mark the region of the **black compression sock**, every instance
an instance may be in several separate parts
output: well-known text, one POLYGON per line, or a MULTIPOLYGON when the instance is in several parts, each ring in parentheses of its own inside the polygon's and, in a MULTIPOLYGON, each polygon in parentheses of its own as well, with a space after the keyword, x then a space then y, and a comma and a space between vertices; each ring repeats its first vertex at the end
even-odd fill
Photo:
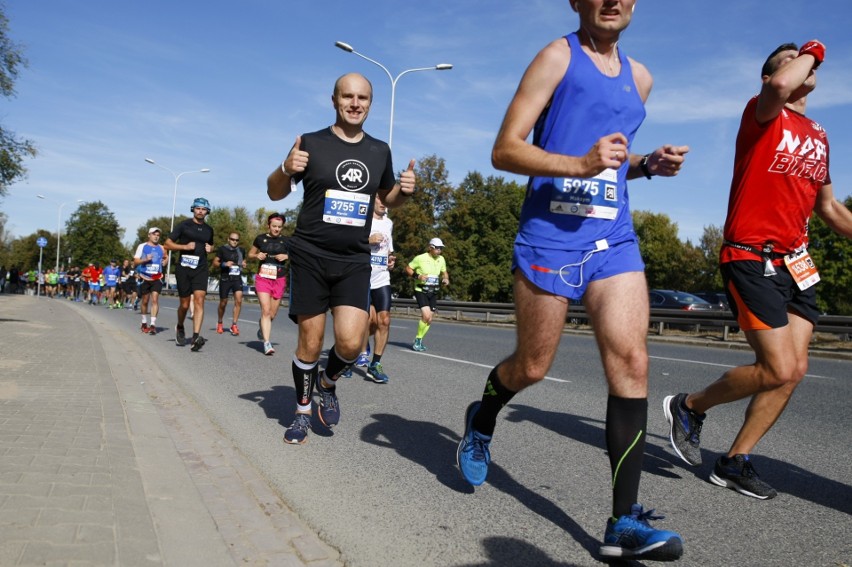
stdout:
POLYGON ((496 419, 500 410, 514 397, 515 393, 505 388, 500 381, 497 372, 497 366, 490 373, 485 386, 480 407, 473 419, 473 428, 480 433, 489 436, 493 435, 496 424, 496 419))
POLYGON ((617 518, 623 515, 629 515, 633 504, 637 503, 640 478, 645 447, 648 402, 646 398, 634 399, 617 397, 610 395, 607 401, 606 428, 606 443, 610 461, 612 474, 613 506, 613 517, 617 518))

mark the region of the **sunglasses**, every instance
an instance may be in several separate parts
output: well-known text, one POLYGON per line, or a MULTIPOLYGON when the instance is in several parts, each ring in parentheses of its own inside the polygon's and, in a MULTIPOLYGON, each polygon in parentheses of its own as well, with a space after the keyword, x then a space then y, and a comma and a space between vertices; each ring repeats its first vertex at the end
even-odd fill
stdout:
POLYGON ((231 241, 238 242, 241 240, 238 238, 230 238, 229 236, 228 240, 231 241))

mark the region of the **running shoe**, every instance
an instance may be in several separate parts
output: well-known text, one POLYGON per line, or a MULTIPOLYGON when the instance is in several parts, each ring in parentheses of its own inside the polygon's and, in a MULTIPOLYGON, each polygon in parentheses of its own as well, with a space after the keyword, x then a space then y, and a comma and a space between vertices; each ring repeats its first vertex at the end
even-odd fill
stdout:
POLYGON ((156 335, 158 331, 157 330, 156 326, 152 325, 151 325, 148 327, 147 334, 152 335, 156 335))
POLYGON ((223 334, 224 330, 223 325, 220 321, 217 325, 216 330, 217 334, 223 334))
POLYGON ((422 344, 422 339, 417 337, 414 341, 412 348, 414 351, 421 352, 426 351, 426 347, 422 344))
POLYGON ((175 341, 178 346, 186 346, 186 340, 184 328, 180 326, 176 326, 175 330, 176 332, 176 336, 175 341))
POLYGON ((142 333, 147 333, 149 328, 147 323, 142 323, 140 329, 142 333))
POLYGON ((693 466, 700 465, 702 461, 700 449, 700 435, 705 415, 700 415, 683 407, 687 394, 682 393, 666 397, 663 402, 663 409, 667 420, 670 426, 670 442, 677 455, 686 463, 693 466))
POLYGON ((272 344, 273 343, 266 341, 268 342, 264 342, 263 349, 264 347, 264 354, 268 356, 270 356, 275 353, 275 350, 272 344))
POLYGON ((372 379, 375 383, 384 384, 388 383, 389 377, 383 372, 383 368, 381 363, 370 363, 366 372, 367 376, 372 379))
POLYGON ((284 436, 285 443, 292 444, 303 444, 307 442, 307 437, 310 426, 310 414, 300 413, 296 413, 295 418, 291 424, 286 430, 284 436))
POLYGON ((714 469, 709 478, 713 484, 723 487, 731 488, 741 494, 762 500, 774 498, 777 494, 776 490, 760 479, 750 460, 748 455, 738 454, 731 458, 723 456, 716 461, 714 469))
POLYGON ((238 336, 239 334, 239 329, 236 323, 233 323, 229 330, 233 337, 234 336, 238 336))
POLYGON ((679 559, 683 552, 683 543, 679 534, 671 531, 655 529, 649 524, 649 520, 659 520, 664 516, 655 516, 652 510, 645 512, 640 504, 632 504, 630 515, 624 515, 616 520, 612 519, 607 521, 604 537, 604 541, 599 551, 601 556, 645 559, 661 561, 671 561, 679 559))
POLYGON ((355 364, 356 367, 361 367, 361 368, 369 366, 369 360, 367 352, 363 352, 358 355, 355 364))
POLYGON ((338 399, 336 395, 336 387, 327 388, 322 385, 322 373, 316 382, 316 388, 320 398, 320 402, 318 414, 320 420, 326 427, 330 429, 339 423, 340 415, 340 411, 338 399))
POLYGON ((351 367, 352 366, 348 366, 341 372, 340 377, 345 378, 352 378, 353 374, 351 367))
POLYGON ((200 350, 206 342, 204 338, 199 335, 199 336, 192 340, 191 345, 191 351, 196 352, 200 350))
POLYGON ((467 407, 465 418, 465 431, 457 450, 457 463, 465 479, 473 486, 480 486, 485 481, 491 459, 490 454, 490 444, 492 437, 484 435, 475 430, 472 425, 473 418, 481 405, 481 401, 474 401, 467 407))

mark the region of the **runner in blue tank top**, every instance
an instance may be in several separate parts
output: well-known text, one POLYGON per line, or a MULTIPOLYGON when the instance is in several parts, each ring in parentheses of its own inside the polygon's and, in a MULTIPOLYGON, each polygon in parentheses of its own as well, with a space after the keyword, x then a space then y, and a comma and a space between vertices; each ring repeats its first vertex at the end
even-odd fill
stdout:
MULTIPOLYGON (((644 156, 632 151, 633 139, 645 116, 644 104, 653 83, 647 68, 626 56, 618 46, 619 36, 631 21, 635 0, 570 0, 581 21, 578 31, 553 41, 538 54, 528 68, 509 107, 492 152, 494 167, 530 177, 513 256, 514 292, 518 334, 516 351, 490 372, 481 400, 467 406, 464 434, 456 455, 463 477, 475 487, 485 481, 490 461, 490 446, 499 411, 521 390, 542 380, 550 368, 559 345, 570 300, 583 299, 597 338, 608 388, 605 440, 611 466, 612 508, 599 553, 605 557, 630 557, 655 560, 676 560, 682 555, 682 541, 678 533, 653 528, 648 521, 658 519, 637 503, 647 420, 647 359, 648 297, 644 269, 631 219, 627 181, 633 178, 676 175, 689 148, 665 145, 644 156)), ((567 453, 551 447, 541 457, 567 453)))

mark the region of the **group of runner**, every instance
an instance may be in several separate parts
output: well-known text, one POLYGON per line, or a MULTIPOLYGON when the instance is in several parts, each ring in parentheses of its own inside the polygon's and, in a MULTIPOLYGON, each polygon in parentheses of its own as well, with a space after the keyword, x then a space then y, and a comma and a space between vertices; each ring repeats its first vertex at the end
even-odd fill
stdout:
POLYGON ((77 266, 72 266, 67 269, 61 266, 58 271, 53 268, 48 268, 42 274, 35 270, 20 272, 15 269, 9 272, 7 287, 10 293, 38 293, 51 298, 63 298, 73 301, 85 302, 94 305, 104 305, 110 308, 134 308, 136 297, 136 277, 130 259, 123 259, 121 267, 114 258, 102 269, 98 263, 90 263, 82 269, 77 266))
MULTIPOLYGON (((495 168, 530 177, 512 257, 517 349, 493 368, 478 399, 468 405, 456 458, 462 477, 474 487, 485 483, 491 461, 490 449, 499 413, 520 391, 543 380, 555 359, 570 302, 582 300, 595 330, 607 387, 605 441, 611 472, 611 503, 599 552, 602 557, 671 561, 681 558, 684 541, 678 533, 653 527, 651 521, 662 519, 637 501, 648 425, 648 295, 643 262, 628 203, 627 180, 678 175, 690 147, 666 144, 646 154, 635 153, 633 140, 644 118, 653 80, 646 67, 625 55, 618 41, 632 19, 635 1, 570 0, 580 28, 547 44, 529 65, 510 104, 491 153, 495 168)), ((825 47, 815 40, 800 47, 786 43, 770 54, 761 72, 762 90, 746 107, 741 124, 721 258, 723 279, 733 312, 756 354, 756 363, 733 369, 702 391, 667 396, 663 404, 675 453, 689 465, 701 464, 700 435, 706 412, 717 405, 752 397, 741 431, 728 453, 717 458, 710 481, 757 499, 771 499, 777 492, 758 477, 748 454, 779 417, 807 368, 807 347, 818 315, 813 286, 819 279, 807 249, 807 220, 813 211, 842 236, 852 237, 852 213, 834 198, 828 168, 828 143, 823 127, 804 116, 807 96, 816 86, 815 71, 824 59, 825 47), (770 201, 785 204, 767 209, 767 191, 774 195, 770 201)), ((317 414, 322 427, 333 428, 340 422, 339 379, 354 365, 367 363, 366 335, 371 324, 371 248, 383 241, 367 224, 379 208, 401 206, 415 190, 414 159, 401 174, 394 176, 389 146, 362 130, 372 102, 372 85, 363 75, 351 73, 337 79, 331 99, 337 117, 330 127, 297 136, 285 159, 267 178, 267 195, 273 200, 285 199, 300 182, 305 195, 289 250, 292 277, 289 316, 300 327, 292 366, 296 413, 283 438, 289 444, 305 444, 312 427, 314 387, 319 395, 317 414), (334 342, 321 369, 320 360, 327 312, 333 315, 334 342)), ((427 253, 405 269, 417 281, 418 304, 424 309, 413 348, 423 352, 436 287, 449 282, 440 239, 433 240, 427 253)))

